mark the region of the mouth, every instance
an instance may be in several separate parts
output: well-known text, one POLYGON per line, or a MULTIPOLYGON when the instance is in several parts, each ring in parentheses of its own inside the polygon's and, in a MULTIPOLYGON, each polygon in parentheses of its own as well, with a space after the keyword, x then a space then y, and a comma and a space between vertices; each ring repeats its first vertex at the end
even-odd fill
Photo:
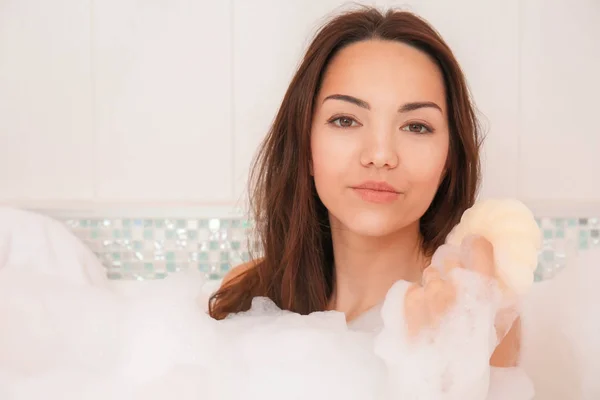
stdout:
POLYGON ((364 201, 381 204, 393 202, 398 199, 401 193, 392 186, 385 182, 366 182, 360 185, 352 187, 353 191, 359 195, 364 201))

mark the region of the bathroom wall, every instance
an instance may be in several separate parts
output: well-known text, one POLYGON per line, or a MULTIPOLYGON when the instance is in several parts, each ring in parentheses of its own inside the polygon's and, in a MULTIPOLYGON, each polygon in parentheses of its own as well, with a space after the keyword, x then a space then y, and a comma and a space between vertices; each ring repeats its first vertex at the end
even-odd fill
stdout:
MULTIPOLYGON (((131 0, 5 0, 0 3, 0 202, 49 206, 119 204, 169 206, 234 206, 244 192, 248 167, 258 143, 266 131, 301 54, 315 28, 333 11, 344 8, 345 1, 273 0, 194 1, 178 0, 143 2, 131 0)), ((600 214, 600 136, 595 119, 600 89, 600 2, 592 0, 557 1, 517 0, 486 2, 466 0, 450 1, 365 1, 383 7, 394 5, 419 12, 433 23, 452 46, 464 68, 488 133, 485 148, 484 196, 516 196, 544 214, 600 214)))
MULTIPOLYGON (((218 271, 246 256, 230 246, 243 241, 229 230, 242 227, 245 184, 251 159, 269 125, 309 38, 330 13, 349 7, 341 0, 159 0, 142 2, 133 0, 4 0, 0 2, 0 203, 41 210, 65 221, 113 265, 122 268, 128 261, 142 269, 175 267, 180 260, 218 271)), ((439 30, 453 48, 466 73, 485 131, 483 197, 518 197, 532 208, 546 231, 547 245, 569 239, 577 246, 598 246, 600 206, 600 132, 596 123, 600 77, 600 2, 593 0, 513 0, 482 2, 476 0, 434 1, 364 1, 382 7, 395 6, 419 12, 439 30)))

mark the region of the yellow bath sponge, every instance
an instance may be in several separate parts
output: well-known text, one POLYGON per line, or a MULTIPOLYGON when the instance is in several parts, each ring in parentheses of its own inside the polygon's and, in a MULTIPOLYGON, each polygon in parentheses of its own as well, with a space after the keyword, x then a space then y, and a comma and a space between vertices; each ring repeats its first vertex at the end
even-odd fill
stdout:
POLYGON ((524 294, 530 287, 534 280, 534 274, 538 261, 538 255, 542 242, 541 232, 535 220, 532 212, 520 201, 513 199, 489 199, 479 201, 464 213, 459 224, 451 231, 446 240, 449 245, 459 246, 466 237, 473 235, 479 235, 484 237, 492 243, 494 251, 496 274, 501 283, 512 290, 518 295, 524 294))

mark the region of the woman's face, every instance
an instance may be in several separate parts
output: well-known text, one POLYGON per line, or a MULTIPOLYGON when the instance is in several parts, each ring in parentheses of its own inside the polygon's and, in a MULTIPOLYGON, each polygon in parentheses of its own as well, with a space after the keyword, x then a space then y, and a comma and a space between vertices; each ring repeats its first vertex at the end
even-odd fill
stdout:
POLYGON ((329 211, 332 229, 346 229, 361 235, 380 236, 392 234, 418 221, 428 208, 433 199, 444 174, 449 145, 449 134, 443 77, 437 65, 424 53, 408 45, 391 41, 369 40, 352 44, 342 50, 333 58, 326 71, 316 102, 311 135, 312 171, 319 197, 329 211))

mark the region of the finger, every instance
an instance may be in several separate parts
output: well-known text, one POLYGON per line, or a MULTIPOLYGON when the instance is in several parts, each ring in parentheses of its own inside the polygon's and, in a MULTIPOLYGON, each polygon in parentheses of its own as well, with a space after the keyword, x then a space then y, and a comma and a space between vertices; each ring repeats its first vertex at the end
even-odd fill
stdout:
POLYGON ((422 284, 423 286, 427 286, 429 282, 433 281, 434 280, 439 280, 441 279, 441 275, 439 270, 430 266, 426 268, 423 272, 422 277, 422 284))
POLYGON ((425 295, 422 287, 418 285, 412 285, 407 291, 405 295, 405 316, 408 336, 411 338, 417 337, 424 327, 428 326, 429 318, 424 302, 425 295))
POLYGON ((460 268, 464 268, 463 266, 459 255, 452 255, 445 259, 443 265, 442 270, 444 274, 449 274, 453 269, 460 268))
POLYGON ((495 266, 493 246, 489 240, 481 236, 471 236, 473 237, 466 238, 461 245, 463 264, 465 268, 484 275, 485 276, 495 276, 495 266))
POLYGON ((405 294, 405 306, 406 310, 413 310, 418 309, 423 307, 424 298, 424 294, 423 287, 417 284, 412 284, 407 290, 405 294))
POLYGON ((438 277, 434 277, 432 273, 430 277, 430 278, 426 285, 423 286, 424 291, 427 296, 431 295, 444 288, 444 286, 448 284, 443 279, 439 278, 439 274, 438 272, 438 277))
POLYGON ((446 278, 450 273, 453 269, 462 267, 461 258, 461 250, 459 247, 447 244, 444 244, 437 249, 434 254, 432 258, 431 264, 442 273, 442 277, 446 278))
POLYGON ((441 321, 447 314, 449 310, 456 302, 456 287, 450 282, 442 281, 441 280, 432 282, 424 288, 425 293, 425 302, 428 312, 430 315, 430 322, 432 327, 438 327, 441 321))
POLYGON ((430 269, 424 276, 424 284, 423 288, 425 297, 425 305, 432 305, 434 308, 440 305, 447 303, 453 296, 456 291, 454 283, 443 279, 440 272, 435 269, 430 269))

